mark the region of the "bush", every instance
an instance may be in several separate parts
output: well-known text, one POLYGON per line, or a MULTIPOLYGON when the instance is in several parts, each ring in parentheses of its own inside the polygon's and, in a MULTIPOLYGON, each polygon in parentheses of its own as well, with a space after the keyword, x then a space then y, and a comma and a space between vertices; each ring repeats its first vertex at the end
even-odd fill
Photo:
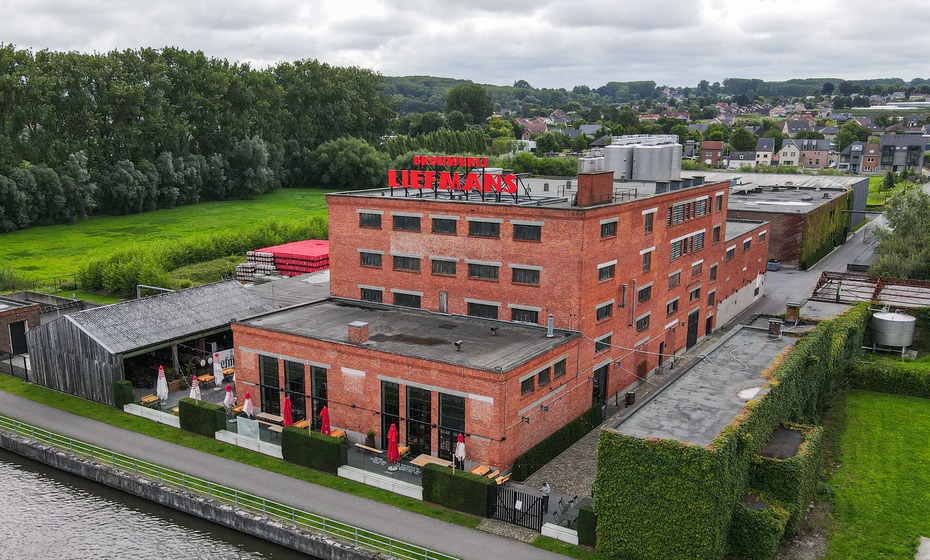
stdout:
POLYGON ((466 471, 458 470, 453 473, 451 469, 434 464, 426 464, 422 470, 423 500, 429 502, 439 504, 449 508, 483 517, 490 517, 496 504, 497 484, 493 479, 476 475, 466 471))
POLYGON ((925 364, 884 359, 874 362, 860 362, 853 364, 850 370, 850 384, 852 388, 926 398, 930 398, 930 371, 925 364))
POLYGON ((117 409, 122 409, 124 405, 133 403, 134 399, 133 388, 131 382, 127 380, 119 380, 114 383, 114 395, 115 405, 117 409))
POLYGON ((215 437, 215 431, 225 429, 226 415, 224 407, 214 404, 195 400, 187 397, 181 399, 179 405, 179 417, 181 429, 210 437, 215 437))
POLYGON ((603 411, 601 405, 596 405, 580 416, 525 452, 516 459, 512 471, 512 478, 517 481, 524 481, 530 476, 596 427, 603 421, 603 411))
POLYGON ((288 426, 283 429, 281 439, 282 457, 286 461, 318 470, 336 474, 339 467, 348 463, 347 447, 343 439, 321 434, 292 426, 288 426))
POLYGON ((789 515, 786 509, 774 504, 761 509, 753 509, 740 502, 734 509, 730 538, 731 539, 730 556, 733 560, 762 560, 774 558, 780 541, 784 534, 789 515))
POLYGON ((578 525, 578 537, 580 545, 592 547, 596 546, 596 538, 597 518, 592 507, 587 505, 579 508, 578 525))

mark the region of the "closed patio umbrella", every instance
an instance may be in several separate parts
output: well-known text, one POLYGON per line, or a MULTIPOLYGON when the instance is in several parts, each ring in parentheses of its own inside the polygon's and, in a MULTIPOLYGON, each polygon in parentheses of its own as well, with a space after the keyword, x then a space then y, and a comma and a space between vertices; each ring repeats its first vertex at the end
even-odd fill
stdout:
POLYGON ((190 398, 194 399, 197 401, 201 400, 201 393, 199 385, 199 380, 197 376, 193 374, 191 382, 190 398))
POLYGON ((253 409, 254 409, 250 394, 251 393, 246 393, 242 411, 248 418, 252 418, 253 409))
POLYGON ((222 367, 219 358, 219 354, 214 354, 211 359, 213 368, 213 373, 215 380, 216 386, 218 387, 224 383, 224 377, 222 367))
POLYGON ((457 441, 454 454, 455 461, 460 469, 464 469, 465 453, 465 447, 464 438, 463 434, 458 434, 457 441))
POLYGON ((283 406, 283 426, 289 426, 293 424, 293 418, 291 401, 289 396, 285 396, 283 406))
POLYGON ((322 422, 321 427, 321 433, 327 435, 331 435, 330 421, 328 407, 323 407, 320 413, 320 417, 322 422))
POLYGON ((398 439, 398 431, 395 424, 392 423, 388 432, 388 436, 387 457, 389 465, 389 470, 396 470, 397 468, 396 464, 399 462, 398 439))
POLYGON ((223 402, 227 416, 229 422, 237 422, 233 415, 232 410, 235 405, 235 396, 232 391, 231 385, 226 385, 226 394, 223 402))
POLYGON ((169 394, 166 377, 165 374, 164 367, 160 365, 158 369, 158 375, 156 387, 156 394, 158 398, 161 402, 163 404, 167 401, 169 394))

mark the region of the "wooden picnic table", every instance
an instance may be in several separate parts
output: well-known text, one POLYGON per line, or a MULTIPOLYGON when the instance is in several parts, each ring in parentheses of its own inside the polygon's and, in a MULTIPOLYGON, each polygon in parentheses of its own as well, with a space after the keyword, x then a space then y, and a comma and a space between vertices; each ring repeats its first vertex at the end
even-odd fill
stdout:
POLYGON ((478 465, 470 470, 470 472, 479 476, 484 476, 491 471, 490 467, 482 465, 478 465))
POLYGON ((416 459, 411 460, 411 464, 422 467, 430 463, 437 464, 441 466, 448 467, 453 467, 453 462, 429 455, 430 454, 422 454, 415 458, 416 459))
POLYGON ((294 423, 293 426, 299 428, 304 429, 308 429, 310 424, 309 420, 305 419, 294 423))
POLYGON ((255 415, 256 419, 270 423, 279 424, 283 424, 283 417, 278 415, 271 414, 266 412, 260 412, 255 415))
POLYGON ((215 376, 207 374, 205 375, 198 376, 198 380, 201 386, 206 387, 209 385, 213 385, 215 381, 215 376))
POLYGON ((146 395, 141 398, 141 403, 143 406, 150 407, 157 405, 159 402, 158 396, 154 395, 146 395))

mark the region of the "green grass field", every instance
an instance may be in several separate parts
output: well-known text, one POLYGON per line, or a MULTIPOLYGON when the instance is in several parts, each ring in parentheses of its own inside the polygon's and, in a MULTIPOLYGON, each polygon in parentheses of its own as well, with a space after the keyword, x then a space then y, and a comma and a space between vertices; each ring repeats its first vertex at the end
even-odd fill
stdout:
POLYGON ((909 182, 898 182, 893 189, 886 191, 883 188, 884 175, 870 176, 867 207, 880 210, 896 195, 915 185, 915 183, 909 182))
POLYGON ((193 234, 216 233, 254 227, 275 220, 292 220, 326 214, 325 191, 318 189, 282 189, 276 192, 250 200, 235 200, 203 203, 171 209, 126 216, 98 217, 72 225, 50 226, 0 234, 0 268, 10 269, 21 278, 42 286, 55 286, 61 281, 72 281, 80 266, 88 260, 105 257, 113 253, 154 242, 180 240, 193 234))
POLYGON ((915 557, 919 536, 930 536, 930 400, 911 397, 851 390, 846 396, 844 429, 838 438, 838 467, 829 480, 834 493, 834 513, 835 529, 830 536, 826 558, 830 560, 866 559, 871 560, 890 559, 911 560, 915 557))

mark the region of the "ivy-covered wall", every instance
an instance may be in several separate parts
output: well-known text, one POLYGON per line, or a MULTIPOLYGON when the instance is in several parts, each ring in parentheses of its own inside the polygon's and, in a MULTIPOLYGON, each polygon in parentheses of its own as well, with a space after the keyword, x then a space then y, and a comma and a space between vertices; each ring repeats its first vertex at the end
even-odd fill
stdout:
MULTIPOLYGON (((853 190, 835 197, 832 201, 822 205, 805 215, 804 231, 799 256, 799 264, 802 269, 806 269, 813 265, 836 247, 845 241, 843 235, 849 228, 851 214, 845 210, 851 210, 853 205, 853 190)), ((814 192, 815 197, 821 196, 819 192, 814 192)))
POLYGON ((598 467, 594 485, 594 509, 597 516, 597 549, 615 556, 651 560, 721 559, 729 550, 728 540, 734 508, 739 504, 749 485, 752 460, 778 425, 787 422, 816 424, 830 395, 838 390, 851 357, 856 356, 861 346, 867 309, 864 303, 838 318, 823 322, 798 341, 791 353, 775 368, 765 386, 764 396, 747 404, 709 446, 702 447, 666 440, 645 440, 626 436, 610 429, 601 432, 598 448, 598 467))

